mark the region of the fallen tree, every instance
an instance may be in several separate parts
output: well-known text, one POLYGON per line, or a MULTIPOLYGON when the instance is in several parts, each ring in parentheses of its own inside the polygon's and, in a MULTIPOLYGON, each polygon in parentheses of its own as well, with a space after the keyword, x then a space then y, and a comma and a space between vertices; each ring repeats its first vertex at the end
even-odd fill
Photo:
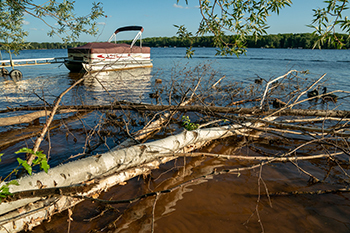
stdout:
MULTIPOLYGON (((161 164, 179 156, 175 155, 180 152, 185 153, 196 149, 213 140, 230 136, 239 133, 245 133, 248 131, 240 125, 234 125, 228 127, 212 128, 193 131, 184 131, 183 133, 153 142, 142 144, 119 150, 113 150, 104 154, 87 158, 50 169, 48 173, 42 172, 22 178, 18 180, 19 186, 10 186, 10 192, 18 196, 17 200, 11 200, 11 197, 1 203, 0 217, 0 223, 4 229, 11 230, 31 229, 42 221, 55 213, 66 209, 80 202, 82 200, 61 195, 71 194, 72 190, 77 191, 76 195, 86 196, 98 194, 112 186, 123 182, 157 167, 161 164), (30 192, 31 196, 36 196, 36 189, 44 190, 51 187, 52 192, 44 194, 44 197, 48 195, 59 195, 62 197, 53 197, 48 200, 42 197, 21 197, 21 192, 25 191, 30 192), (61 192, 64 187, 71 187, 71 192, 67 193, 61 192), (37 203, 28 210, 27 205, 34 202, 37 203), (171 157, 167 156, 163 157, 164 153, 173 153, 171 157), (20 214, 17 210, 21 210, 20 214)), ((260 127, 260 123, 255 124, 247 123, 247 126, 256 127, 260 127)))
MULTIPOLYGON (((130 139, 107 152, 55 167, 49 170, 48 173, 42 172, 18 179, 19 186, 9 185, 9 191, 14 195, 4 198, 0 206, 0 232, 13 232, 25 229, 31 229, 58 212, 68 209, 86 199, 100 201, 98 197, 101 193, 118 184, 122 184, 135 176, 148 174, 152 169, 157 169, 160 165, 179 157, 204 156, 213 156, 218 158, 257 161, 254 165, 246 167, 219 170, 209 169, 205 177, 223 174, 231 174, 250 169, 255 169, 271 163, 284 162, 289 162, 293 164, 315 182, 319 182, 319 178, 299 167, 296 162, 300 160, 313 160, 325 158, 337 163, 339 156, 349 155, 348 146, 348 133, 349 112, 340 110, 327 110, 291 109, 313 99, 306 98, 299 101, 302 94, 309 90, 311 86, 296 93, 293 89, 290 101, 283 100, 286 105, 273 110, 266 108, 275 91, 281 91, 275 86, 271 87, 267 86, 264 92, 263 98, 254 98, 262 101, 260 106, 238 108, 211 106, 203 101, 212 97, 213 93, 208 91, 208 96, 203 96, 204 91, 200 90, 201 78, 193 88, 185 90, 181 102, 176 105, 156 105, 119 102, 103 106, 58 106, 58 101, 41 134, 41 141, 43 139, 56 111, 63 114, 63 110, 73 111, 87 110, 110 111, 116 115, 110 118, 111 113, 106 114, 106 123, 111 122, 123 129, 130 139), (247 156, 225 155, 199 152, 193 153, 187 153, 196 150, 211 142, 228 137, 259 137, 260 134, 264 135, 259 139, 271 142, 280 140, 286 142, 297 134, 303 144, 294 146, 285 143, 284 147, 291 147, 289 152, 271 155, 266 152, 260 151, 265 156, 247 156), (195 113, 201 126, 197 129, 192 131, 186 131, 170 136, 165 134, 163 139, 150 142, 141 142, 156 131, 163 130, 170 125, 176 125, 174 118, 179 117, 179 112, 195 113), (126 122, 124 118, 126 111, 134 112, 139 115, 151 112, 156 112, 144 129, 132 133, 129 128, 132 116, 129 116, 130 122, 126 122), (299 151, 314 146, 319 146, 326 150, 332 149, 332 153, 323 153, 306 156, 298 155, 299 151), (190 102, 194 101, 193 105, 184 106, 190 102), (210 124, 218 127, 207 128, 210 124), (188 97, 189 90, 193 93, 188 97), (203 93, 198 96, 197 92, 203 93)), ((218 86, 216 81, 209 86, 209 90, 217 92, 226 88, 218 86)), ((164 188, 164 192, 154 193, 147 196, 165 193, 174 189, 169 186, 164 188)), ((292 71, 282 77, 287 78, 291 75, 298 78, 292 71)), ((191 126, 196 128, 197 123, 187 122, 191 126)), ((250 104, 255 102, 238 100, 243 103, 250 104)), ((152 224, 146 228, 154 228, 152 224)), ((198 177, 199 182, 204 177, 198 177)), ((26 108, 31 111, 35 109, 26 108)), ((5 185, 4 181, 0 186, 5 185)), ((9 109, 5 111, 14 111, 9 109)), ((36 145, 40 145, 40 141, 36 145)))
MULTIPOLYGON (((65 106, 61 107, 60 113, 66 113, 75 112, 81 110, 122 110, 145 111, 150 111, 154 112, 165 111, 193 112, 206 112, 208 111, 216 113, 239 114, 248 115, 246 114, 255 115, 263 115, 292 116, 304 116, 327 117, 350 118, 350 111, 342 110, 320 110, 298 109, 285 109, 277 112, 274 110, 263 111, 253 108, 234 108, 228 107, 206 106, 195 105, 183 106, 164 105, 160 106, 156 105, 145 104, 123 105, 119 104, 117 105, 95 106, 65 106)), ((5 118, 1 124, 1 126, 25 123, 27 123, 51 113, 50 111, 41 111, 25 115, 16 117, 5 118)))

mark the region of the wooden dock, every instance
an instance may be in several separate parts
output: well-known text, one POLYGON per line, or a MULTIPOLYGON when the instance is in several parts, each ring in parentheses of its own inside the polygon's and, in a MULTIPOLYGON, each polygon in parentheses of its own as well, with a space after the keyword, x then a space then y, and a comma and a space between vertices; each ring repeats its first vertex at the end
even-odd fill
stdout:
POLYGON ((55 63, 63 63, 69 58, 65 57, 57 57, 55 58, 46 58, 28 59, 12 59, 12 63, 11 65, 11 60, 0 60, 0 68, 19 66, 26 66, 39 65, 43 65, 55 63))

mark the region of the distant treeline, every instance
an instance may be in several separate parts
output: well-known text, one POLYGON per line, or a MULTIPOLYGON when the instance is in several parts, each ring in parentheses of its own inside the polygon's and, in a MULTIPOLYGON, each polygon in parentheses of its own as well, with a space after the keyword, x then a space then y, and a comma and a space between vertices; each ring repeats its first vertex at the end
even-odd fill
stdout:
MULTIPOLYGON (((304 33, 300 34, 287 34, 267 35, 263 36, 256 40, 251 36, 247 38, 246 46, 249 48, 299 48, 311 49, 317 40, 317 37, 309 33, 304 33)), ((143 45, 151 47, 166 47, 164 46, 173 47, 189 47, 191 44, 190 40, 185 40, 175 36, 173 37, 163 37, 143 38, 143 45)), ((60 43, 56 42, 50 43, 46 42, 40 43, 34 42, 28 43, 28 49, 61 49, 79 46, 84 44, 87 42, 75 42, 67 44, 60 43)), ((193 38, 192 45, 194 47, 214 47, 213 40, 213 36, 205 36, 193 38)), ((344 48, 349 49, 350 47, 350 40, 347 35, 342 34, 338 34, 337 37, 340 38, 344 38, 343 44, 345 44, 344 48)), ((321 48, 328 49, 337 49, 333 44, 324 44, 321 48)), ((225 36, 224 39, 227 42, 233 42, 234 38, 233 36, 225 36)), ((117 41, 120 43, 129 43, 132 41, 117 41)))

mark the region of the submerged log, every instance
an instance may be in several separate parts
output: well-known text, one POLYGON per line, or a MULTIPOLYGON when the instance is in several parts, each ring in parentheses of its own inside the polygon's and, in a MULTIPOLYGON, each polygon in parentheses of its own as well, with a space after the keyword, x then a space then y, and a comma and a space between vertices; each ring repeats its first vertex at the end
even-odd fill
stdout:
MULTIPOLYGON (((18 124, 30 123, 37 119, 41 117, 46 117, 50 115, 52 111, 48 111, 42 110, 43 111, 39 111, 23 115, 4 118, 0 121, 0 126, 6 126, 18 124)), ((63 109, 59 112, 62 113, 68 113, 77 112, 77 110, 73 109, 63 109)))
MULTIPOLYGON (((264 116, 268 116, 272 115, 279 116, 306 116, 323 117, 327 117, 350 118, 350 111, 340 110, 320 110, 298 109, 294 109, 270 110, 264 111, 257 108, 238 108, 226 107, 212 106, 190 105, 183 106, 165 105, 136 104, 126 104, 123 102, 119 102, 121 103, 110 105, 102 105, 64 106, 60 106, 60 113, 65 113, 77 111, 82 110, 117 110, 152 111, 154 112, 167 111, 190 112, 188 111, 199 112, 210 112, 230 114, 244 114, 264 116)), ((23 116, 14 117, 8 118, 2 118, 3 123, 0 126, 24 123, 29 122, 39 117, 47 116, 41 112, 39 113, 32 113, 26 121, 22 120, 23 116)), ((35 110, 39 110, 43 108, 36 107, 35 110)), ((27 108, 30 110, 34 110, 34 108, 27 108)), ((21 109, 26 111, 27 109, 21 109)))
MULTIPOLYGON (((209 141, 247 132, 250 131, 248 127, 258 127, 263 125, 263 123, 248 123, 241 125, 235 125, 190 131, 185 131, 177 135, 171 136, 161 140, 137 145, 128 148, 117 150, 112 150, 106 153, 72 162, 50 169, 48 173, 42 172, 29 176, 18 179, 19 186, 10 185, 10 192, 17 194, 26 191, 31 191, 34 196, 36 190, 50 188, 56 190, 51 195, 43 197, 34 197, 24 198, 13 201, 9 200, 5 201, 0 204, 0 232, 16 232, 26 229, 31 229, 54 214, 69 208, 82 201, 81 199, 62 195, 65 193, 59 191, 69 187, 76 188, 77 192, 76 195, 89 196, 98 194, 115 185, 147 172, 151 169, 155 169, 161 164, 169 161, 177 157, 176 153, 181 153, 188 152, 201 147, 209 141), (169 157, 168 153, 173 153, 174 157, 169 157), (162 157, 162 154, 167 154, 167 156, 162 157)), ((0 186, 4 185, 6 183, 1 183, 0 186)))

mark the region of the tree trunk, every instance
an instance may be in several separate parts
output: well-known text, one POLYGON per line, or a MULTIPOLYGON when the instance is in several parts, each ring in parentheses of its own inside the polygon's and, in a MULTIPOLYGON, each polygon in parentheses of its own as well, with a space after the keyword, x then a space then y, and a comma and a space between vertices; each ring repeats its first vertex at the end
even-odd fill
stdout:
POLYGON ((31 190, 35 195, 35 190, 49 188, 57 188, 57 194, 50 198, 33 197, 20 199, 15 201, 5 202, 0 203, 0 224, 4 227, 0 228, 0 232, 15 231, 23 230, 26 225, 30 229, 35 226, 40 224, 44 219, 56 213, 66 209, 82 201, 81 199, 63 196, 59 188, 70 187, 77 187, 78 192, 77 195, 87 195, 98 194, 110 187, 157 168, 161 164, 167 162, 177 157, 175 153, 183 153, 191 151, 201 147, 209 141, 251 131, 246 127, 258 127, 264 125, 261 123, 246 123, 245 126, 239 125, 233 125, 225 127, 202 129, 191 131, 184 131, 180 134, 168 137, 164 139, 148 143, 136 145, 128 148, 117 150, 112 150, 106 153, 72 162, 50 169, 48 173, 42 172, 29 176, 24 177, 18 180, 19 186, 10 185, 10 192, 17 193, 31 190), (84 183, 89 185, 89 190, 79 189, 84 183), (174 153, 173 157, 166 156, 162 158, 162 154, 168 154, 174 153), (30 202, 35 204, 28 205, 30 202))

